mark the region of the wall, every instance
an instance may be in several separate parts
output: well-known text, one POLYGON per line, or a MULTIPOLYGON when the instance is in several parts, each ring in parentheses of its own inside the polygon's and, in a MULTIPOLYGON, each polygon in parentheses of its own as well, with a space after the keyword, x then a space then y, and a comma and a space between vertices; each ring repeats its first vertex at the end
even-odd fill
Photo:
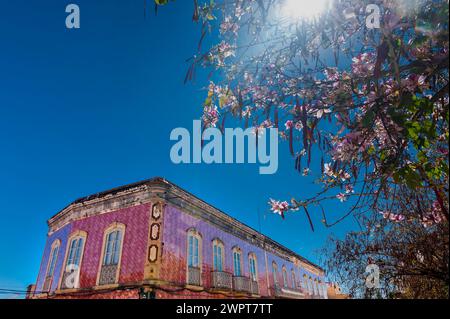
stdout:
POLYGON ((57 239, 61 240, 61 244, 55 269, 51 291, 56 290, 60 277, 67 248, 67 239, 73 233, 79 230, 87 232, 87 236, 80 273, 80 287, 83 288, 95 286, 101 255, 103 240, 103 235, 106 228, 114 222, 122 223, 126 225, 119 278, 119 283, 124 283, 135 282, 143 280, 143 274, 145 262, 149 227, 150 205, 146 204, 132 207, 105 214, 98 215, 75 221, 52 234, 48 237, 43 256, 42 263, 38 278, 36 291, 41 291, 42 289, 49 256, 52 243, 57 239))
MULTIPOLYGON (((161 274, 162 279, 175 283, 183 285, 186 281, 187 249, 187 232, 190 228, 194 228, 202 235, 202 283, 204 287, 210 287, 211 283, 211 275, 213 259, 212 246, 212 241, 217 238, 223 242, 225 247, 225 271, 232 273, 232 248, 237 246, 242 250, 243 266, 243 274, 249 278, 249 270, 248 253, 254 253, 257 257, 258 279, 260 290, 260 295, 268 296, 266 274, 265 255, 262 249, 229 233, 222 231, 205 221, 196 218, 179 210, 173 206, 167 205, 164 213, 163 236, 164 247, 161 274)), ((283 283, 281 271, 284 264, 288 272, 288 279, 290 287, 291 285, 291 269, 295 270, 297 281, 302 277, 304 273, 314 278, 315 276, 303 270, 299 270, 290 262, 276 255, 268 253, 269 281, 269 286, 273 286, 272 274, 271 269, 273 260, 278 264, 278 281, 280 285, 283 283)))

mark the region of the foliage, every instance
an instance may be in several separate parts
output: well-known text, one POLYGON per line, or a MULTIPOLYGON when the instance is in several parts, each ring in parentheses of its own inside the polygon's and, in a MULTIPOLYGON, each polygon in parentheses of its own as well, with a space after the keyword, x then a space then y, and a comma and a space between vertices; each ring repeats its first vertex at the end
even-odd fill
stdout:
POLYGON ((334 198, 343 202, 352 199, 353 207, 337 221, 329 222, 323 208, 323 221, 328 227, 353 213, 367 211, 391 211, 396 189, 405 186, 412 190, 423 190, 432 193, 444 220, 448 218, 448 1, 417 0, 413 1, 374 1, 382 8, 380 29, 367 29, 365 9, 372 1, 331 1, 331 7, 322 14, 309 19, 293 19, 280 15, 284 1, 274 0, 235 0, 228 1, 197 3, 193 20, 202 22, 202 32, 198 54, 193 57, 186 80, 193 78, 197 66, 209 67, 216 82, 211 81, 203 108, 204 126, 224 126, 227 116, 241 120, 244 126, 280 128, 280 138, 287 140, 297 170, 305 175, 311 174, 311 161, 320 159, 322 168, 317 180, 323 184, 323 191, 310 198, 293 199, 280 211, 280 201, 270 201, 273 211, 283 216, 288 211, 296 211, 300 208, 308 214, 308 208, 334 198), (203 52, 201 46, 206 33, 215 28, 219 30, 219 43, 203 52))
POLYGON ((448 280, 448 200, 449 82, 448 0, 331 0, 328 8, 319 15, 293 18, 282 7, 293 0, 194 0, 193 20, 201 24, 202 29, 197 53, 191 59, 186 81, 193 80, 198 66, 211 70, 202 116, 204 128, 214 126, 224 127, 230 118, 238 120, 243 126, 256 128, 277 127, 281 138, 288 143, 296 171, 303 175, 315 174, 323 190, 309 198, 295 198, 288 201, 270 199, 269 204, 273 212, 284 217, 287 212, 304 212, 314 230, 310 215, 311 210, 319 212, 325 225, 329 228, 349 216, 354 216, 361 226, 361 232, 350 233, 344 241, 335 241, 332 263, 336 266, 355 268, 358 272, 343 271, 348 278, 358 278, 369 254, 376 253, 377 260, 383 262, 386 281, 384 294, 387 298, 394 291, 401 291, 401 296, 426 297, 425 291, 416 287, 434 287, 428 296, 442 296, 442 283, 448 280), (352 207, 331 221, 322 204, 331 200, 350 203, 352 207), (381 9, 380 28, 368 28, 366 8, 374 3, 381 9), (417 252, 432 254, 423 271, 401 266, 417 264, 417 252), (204 49, 203 45, 208 34, 218 41, 214 46, 204 49), (314 172, 314 163, 320 162, 321 172, 314 172))

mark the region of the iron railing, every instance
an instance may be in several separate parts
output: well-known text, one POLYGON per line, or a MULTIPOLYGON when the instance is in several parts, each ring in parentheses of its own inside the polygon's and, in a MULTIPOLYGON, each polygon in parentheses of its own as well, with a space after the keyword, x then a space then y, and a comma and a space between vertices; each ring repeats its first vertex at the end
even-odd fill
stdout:
POLYGON ((188 269, 188 273, 187 284, 190 285, 197 286, 201 286, 201 272, 200 268, 196 267, 193 267, 189 266, 188 269))
POLYGON ((251 291, 250 283, 250 279, 246 277, 242 276, 233 276, 233 290, 237 292, 243 292, 250 293, 251 291))
POLYGON ((259 286, 257 281, 251 280, 250 283, 250 290, 251 294, 256 295, 260 294, 259 293, 259 286))
POLYGON ((214 288, 230 290, 232 289, 232 275, 229 273, 221 271, 213 271, 211 272, 212 278, 212 287, 214 288))

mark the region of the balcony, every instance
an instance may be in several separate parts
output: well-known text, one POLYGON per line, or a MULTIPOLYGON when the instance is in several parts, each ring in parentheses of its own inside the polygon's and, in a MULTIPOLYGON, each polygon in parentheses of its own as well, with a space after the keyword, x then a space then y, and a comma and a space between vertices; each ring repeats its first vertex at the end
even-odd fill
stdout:
POLYGON ((271 288, 271 290, 274 296, 279 298, 296 299, 306 299, 308 298, 304 292, 303 289, 299 288, 294 289, 285 287, 281 287, 277 285, 271 288))
POLYGON ((187 283, 188 285, 197 286, 201 286, 201 272, 200 268, 196 267, 188 267, 188 272, 187 283))
POLYGON ((117 272, 118 268, 118 265, 103 265, 101 269, 101 271, 99 281, 99 285, 103 285, 114 284, 116 281, 117 272))
POLYGON ((213 271, 211 272, 212 278, 212 287, 215 288, 220 289, 231 290, 232 288, 233 282, 233 278, 231 274, 226 272, 218 271, 213 271))
POLYGON ((237 292, 242 292, 249 293, 251 292, 250 279, 246 277, 240 276, 233 276, 233 290, 237 292))
POLYGON ((250 283, 250 290, 251 294, 256 295, 260 294, 259 293, 259 286, 257 281, 255 281, 251 280, 250 283))

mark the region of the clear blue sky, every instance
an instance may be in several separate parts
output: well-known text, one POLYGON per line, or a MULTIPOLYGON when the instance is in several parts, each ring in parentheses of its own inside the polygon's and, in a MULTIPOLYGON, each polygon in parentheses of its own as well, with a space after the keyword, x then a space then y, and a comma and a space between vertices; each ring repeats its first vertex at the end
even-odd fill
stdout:
MULTIPOLYGON (((285 198, 311 196, 317 188, 311 179, 295 174, 286 143, 280 145, 280 165, 277 175, 260 176, 255 165, 173 165, 168 153, 173 143, 169 139, 170 131, 176 127, 192 127, 192 120, 200 117, 205 93, 202 89, 208 80, 199 72, 196 83, 182 84, 188 66, 185 62, 196 50, 200 27, 191 22, 192 1, 180 0, 161 10, 155 18, 152 6, 144 19, 143 0, 113 1, 72 0, 81 8, 81 30, 65 29, 65 7, 69 2, 59 0, 31 1, 2 1, 0 13, 0 201, 0 288, 24 289, 27 284, 35 282, 46 237, 46 220, 78 197, 155 176, 162 176, 188 190, 206 201, 253 227, 259 229, 257 212, 260 208, 262 232, 313 261, 319 261, 315 251, 323 246, 330 232, 342 234, 353 222, 347 221, 330 230, 320 225, 319 211, 312 215, 318 229, 313 234, 304 215, 289 215, 285 221, 268 211, 267 198, 285 198)), ((339 216, 343 207, 337 200, 326 208, 330 216, 339 216)))

